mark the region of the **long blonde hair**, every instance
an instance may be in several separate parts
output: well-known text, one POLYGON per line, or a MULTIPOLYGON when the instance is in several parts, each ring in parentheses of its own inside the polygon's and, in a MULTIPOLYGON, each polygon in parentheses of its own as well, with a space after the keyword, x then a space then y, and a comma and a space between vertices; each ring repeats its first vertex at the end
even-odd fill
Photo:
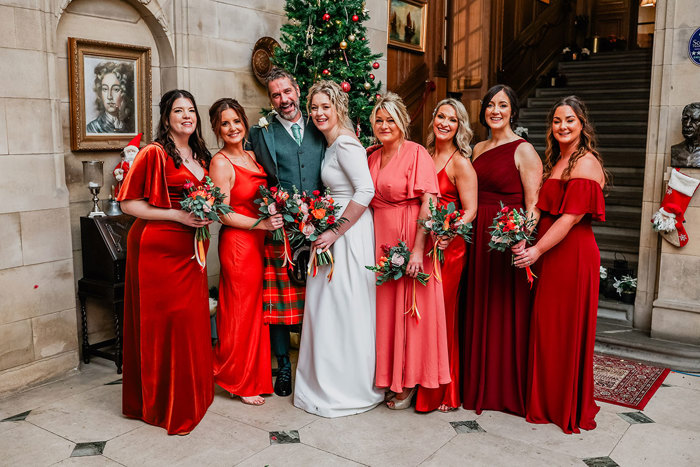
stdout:
POLYGON ((562 173, 562 179, 566 179, 570 177, 571 172, 579 159, 589 153, 590 153, 598 160, 604 173, 606 187, 610 182, 610 176, 609 171, 605 170, 602 158, 596 147, 597 145, 597 140, 593 126, 590 121, 588 112, 584 103, 576 95, 571 95, 560 99, 551 109, 548 115, 546 137, 545 157, 543 171, 543 182, 551 176, 554 167, 561 158, 561 153, 559 144, 553 135, 552 124, 555 112, 559 107, 568 106, 572 109, 579 120, 582 126, 578 147, 570 157, 567 168, 562 173))
POLYGON ((471 157, 472 151, 470 144, 473 135, 473 131, 470 126, 468 112, 461 102, 453 98, 446 98, 439 102, 432 113, 431 126, 431 130, 427 137, 426 149, 432 155, 435 151, 435 136, 433 126, 436 114, 442 106, 447 105, 451 106, 455 111, 458 121, 458 126, 454 137, 453 142, 458 149, 460 154, 467 158, 471 157))
POLYGON ((308 92, 306 107, 307 109, 307 116, 311 114, 310 109, 313 97, 317 94, 322 93, 326 95, 335 109, 340 125, 348 129, 352 128, 348 115, 349 100, 348 96, 336 82, 327 80, 320 80, 312 85, 308 92))

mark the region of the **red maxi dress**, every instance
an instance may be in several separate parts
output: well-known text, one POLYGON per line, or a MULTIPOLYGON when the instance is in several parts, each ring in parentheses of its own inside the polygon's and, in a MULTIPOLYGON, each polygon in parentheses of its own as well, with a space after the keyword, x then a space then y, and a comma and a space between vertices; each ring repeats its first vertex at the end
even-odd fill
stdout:
MULTIPOLYGON (((137 219, 128 234, 125 285, 123 343, 123 413, 128 417, 141 419, 148 423, 165 428, 169 434, 189 432, 199 423, 214 397, 207 275, 193 259, 195 229, 177 222, 137 219)), ((150 143, 139 152, 125 180, 118 200, 143 199, 154 207, 179 209, 184 185, 187 180, 197 183, 197 178, 182 164, 178 169, 159 143, 150 143)))
MULTIPOLYGON (((377 354, 375 386, 399 392, 406 388, 418 385, 432 389, 450 382, 444 302, 441 284, 431 278, 425 287, 411 278, 403 277, 399 280, 387 282, 376 288, 376 350, 377 354), (414 296, 421 318, 406 313, 413 303, 414 296)), ((375 196, 370 205, 373 209, 375 228, 375 253, 377 261, 383 254, 381 246, 385 244, 394 246, 402 239, 412 250, 414 243, 420 206, 420 197, 425 193, 439 194, 438 182, 432 158, 422 146, 407 140, 385 167, 381 168, 381 149, 371 153, 368 162, 375 189, 375 196)), ((427 254, 424 258, 424 273, 432 274, 432 260, 427 254)), ((431 246, 427 241, 425 253, 431 246)))
MULTIPOLYGON (((273 393, 271 374, 270 338, 268 326, 263 324, 263 274, 265 230, 241 229, 223 225, 219 235, 219 257, 221 267, 219 289, 219 306, 217 316, 219 343, 215 348, 214 373, 215 382, 230 393, 245 397, 273 393)), ((258 219, 258 207, 253 201, 259 197, 259 185, 267 186, 267 175, 258 163, 256 171, 232 164, 236 176, 230 199, 230 205, 234 212, 254 219, 258 219)))
POLYGON ((512 266, 512 252, 489 251, 490 234, 488 229, 500 207, 499 201, 512 208, 523 208, 524 194, 519 172, 516 167, 514 157, 516 149, 524 140, 520 139, 496 147, 485 152, 473 162, 478 181, 478 208, 473 230, 472 243, 468 245, 468 261, 464 270, 465 310, 462 392, 463 407, 480 413, 484 410, 496 410, 521 415, 525 414, 525 393, 527 377, 528 347, 530 316, 530 292, 525 270, 512 266))
MULTIPOLYGON (((460 284, 463 270, 466 263, 466 241, 461 237, 455 237, 444 252, 445 261, 441 268, 442 283, 445 305, 447 339, 451 382, 436 389, 431 389, 420 387, 417 392, 416 411, 426 412, 436 410, 442 403, 452 408, 461 406, 460 387, 460 341, 459 336, 460 310, 459 306, 460 284)), ((446 206, 451 202, 455 204, 456 209, 462 209, 459 193, 456 187, 449 178, 444 167, 438 174, 439 187, 441 195, 437 206, 446 206)))
POLYGON ((594 400, 593 358, 598 302, 600 255, 591 226, 591 220, 605 221, 605 209, 603 193, 598 183, 589 179, 575 178, 568 181, 550 178, 542 185, 537 206, 541 211, 538 237, 542 237, 561 214, 585 215, 560 242, 541 256, 536 266, 537 276, 531 330, 531 345, 528 378, 527 421, 534 423, 555 423, 566 433, 580 433, 580 428, 590 430, 596 427, 595 417, 599 409, 594 400))

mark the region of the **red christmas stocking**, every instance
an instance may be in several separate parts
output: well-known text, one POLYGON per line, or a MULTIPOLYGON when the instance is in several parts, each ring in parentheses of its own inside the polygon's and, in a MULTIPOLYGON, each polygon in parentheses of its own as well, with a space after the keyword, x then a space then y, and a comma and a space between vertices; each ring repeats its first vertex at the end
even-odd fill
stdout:
POLYGON ((700 180, 697 180, 682 173, 676 169, 672 169, 671 176, 666 191, 659 210, 654 215, 651 221, 654 229, 658 232, 668 241, 672 244, 678 247, 684 247, 688 242, 688 236, 683 224, 685 220, 684 214, 694 193, 700 184, 700 180))

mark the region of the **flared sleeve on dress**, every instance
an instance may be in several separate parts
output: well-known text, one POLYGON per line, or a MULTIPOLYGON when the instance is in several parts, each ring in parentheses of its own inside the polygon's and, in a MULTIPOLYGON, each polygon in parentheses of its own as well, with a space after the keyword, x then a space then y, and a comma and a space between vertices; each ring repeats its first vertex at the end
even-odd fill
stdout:
POLYGON ((171 208, 171 201, 168 192, 165 169, 167 155, 160 145, 152 143, 143 148, 137 155, 126 177, 118 197, 118 201, 137 199, 144 199, 151 205, 161 208, 171 208))
POLYGON ((407 199, 418 198, 426 193, 434 194, 440 196, 439 184, 437 175, 433 161, 425 148, 417 143, 409 142, 405 142, 402 151, 401 157, 414 158, 410 166, 407 179, 407 199))
POLYGON ((601 222, 605 222, 605 208, 604 195, 599 183, 591 179, 579 178, 573 178, 566 183, 558 214, 564 214, 564 213, 576 215, 585 214, 591 214, 592 219, 601 222))
POLYGON ((338 137, 338 146, 337 155, 338 163, 352 185, 354 192, 352 200, 363 206, 368 206, 372 200, 375 192, 373 181, 371 177, 364 148, 360 143, 350 136, 342 135, 338 137))

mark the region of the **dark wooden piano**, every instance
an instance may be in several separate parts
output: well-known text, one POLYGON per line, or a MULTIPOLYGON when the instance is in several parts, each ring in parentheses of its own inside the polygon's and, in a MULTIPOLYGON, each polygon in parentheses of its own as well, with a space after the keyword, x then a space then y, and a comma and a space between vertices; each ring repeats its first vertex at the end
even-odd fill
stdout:
POLYGON ((82 353, 84 363, 89 363, 92 355, 115 361, 118 375, 122 373, 121 321, 123 317, 124 291, 124 279, 128 231, 136 218, 125 214, 116 216, 94 217, 80 217, 81 233, 83 278, 78 281, 78 294, 81 308, 82 334, 82 353), (99 300, 109 305, 114 315, 115 337, 101 342, 90 344, 88 338, 87 298, 99 300), (113 348, 112 352, 102 350, 106 348, 113 348))

